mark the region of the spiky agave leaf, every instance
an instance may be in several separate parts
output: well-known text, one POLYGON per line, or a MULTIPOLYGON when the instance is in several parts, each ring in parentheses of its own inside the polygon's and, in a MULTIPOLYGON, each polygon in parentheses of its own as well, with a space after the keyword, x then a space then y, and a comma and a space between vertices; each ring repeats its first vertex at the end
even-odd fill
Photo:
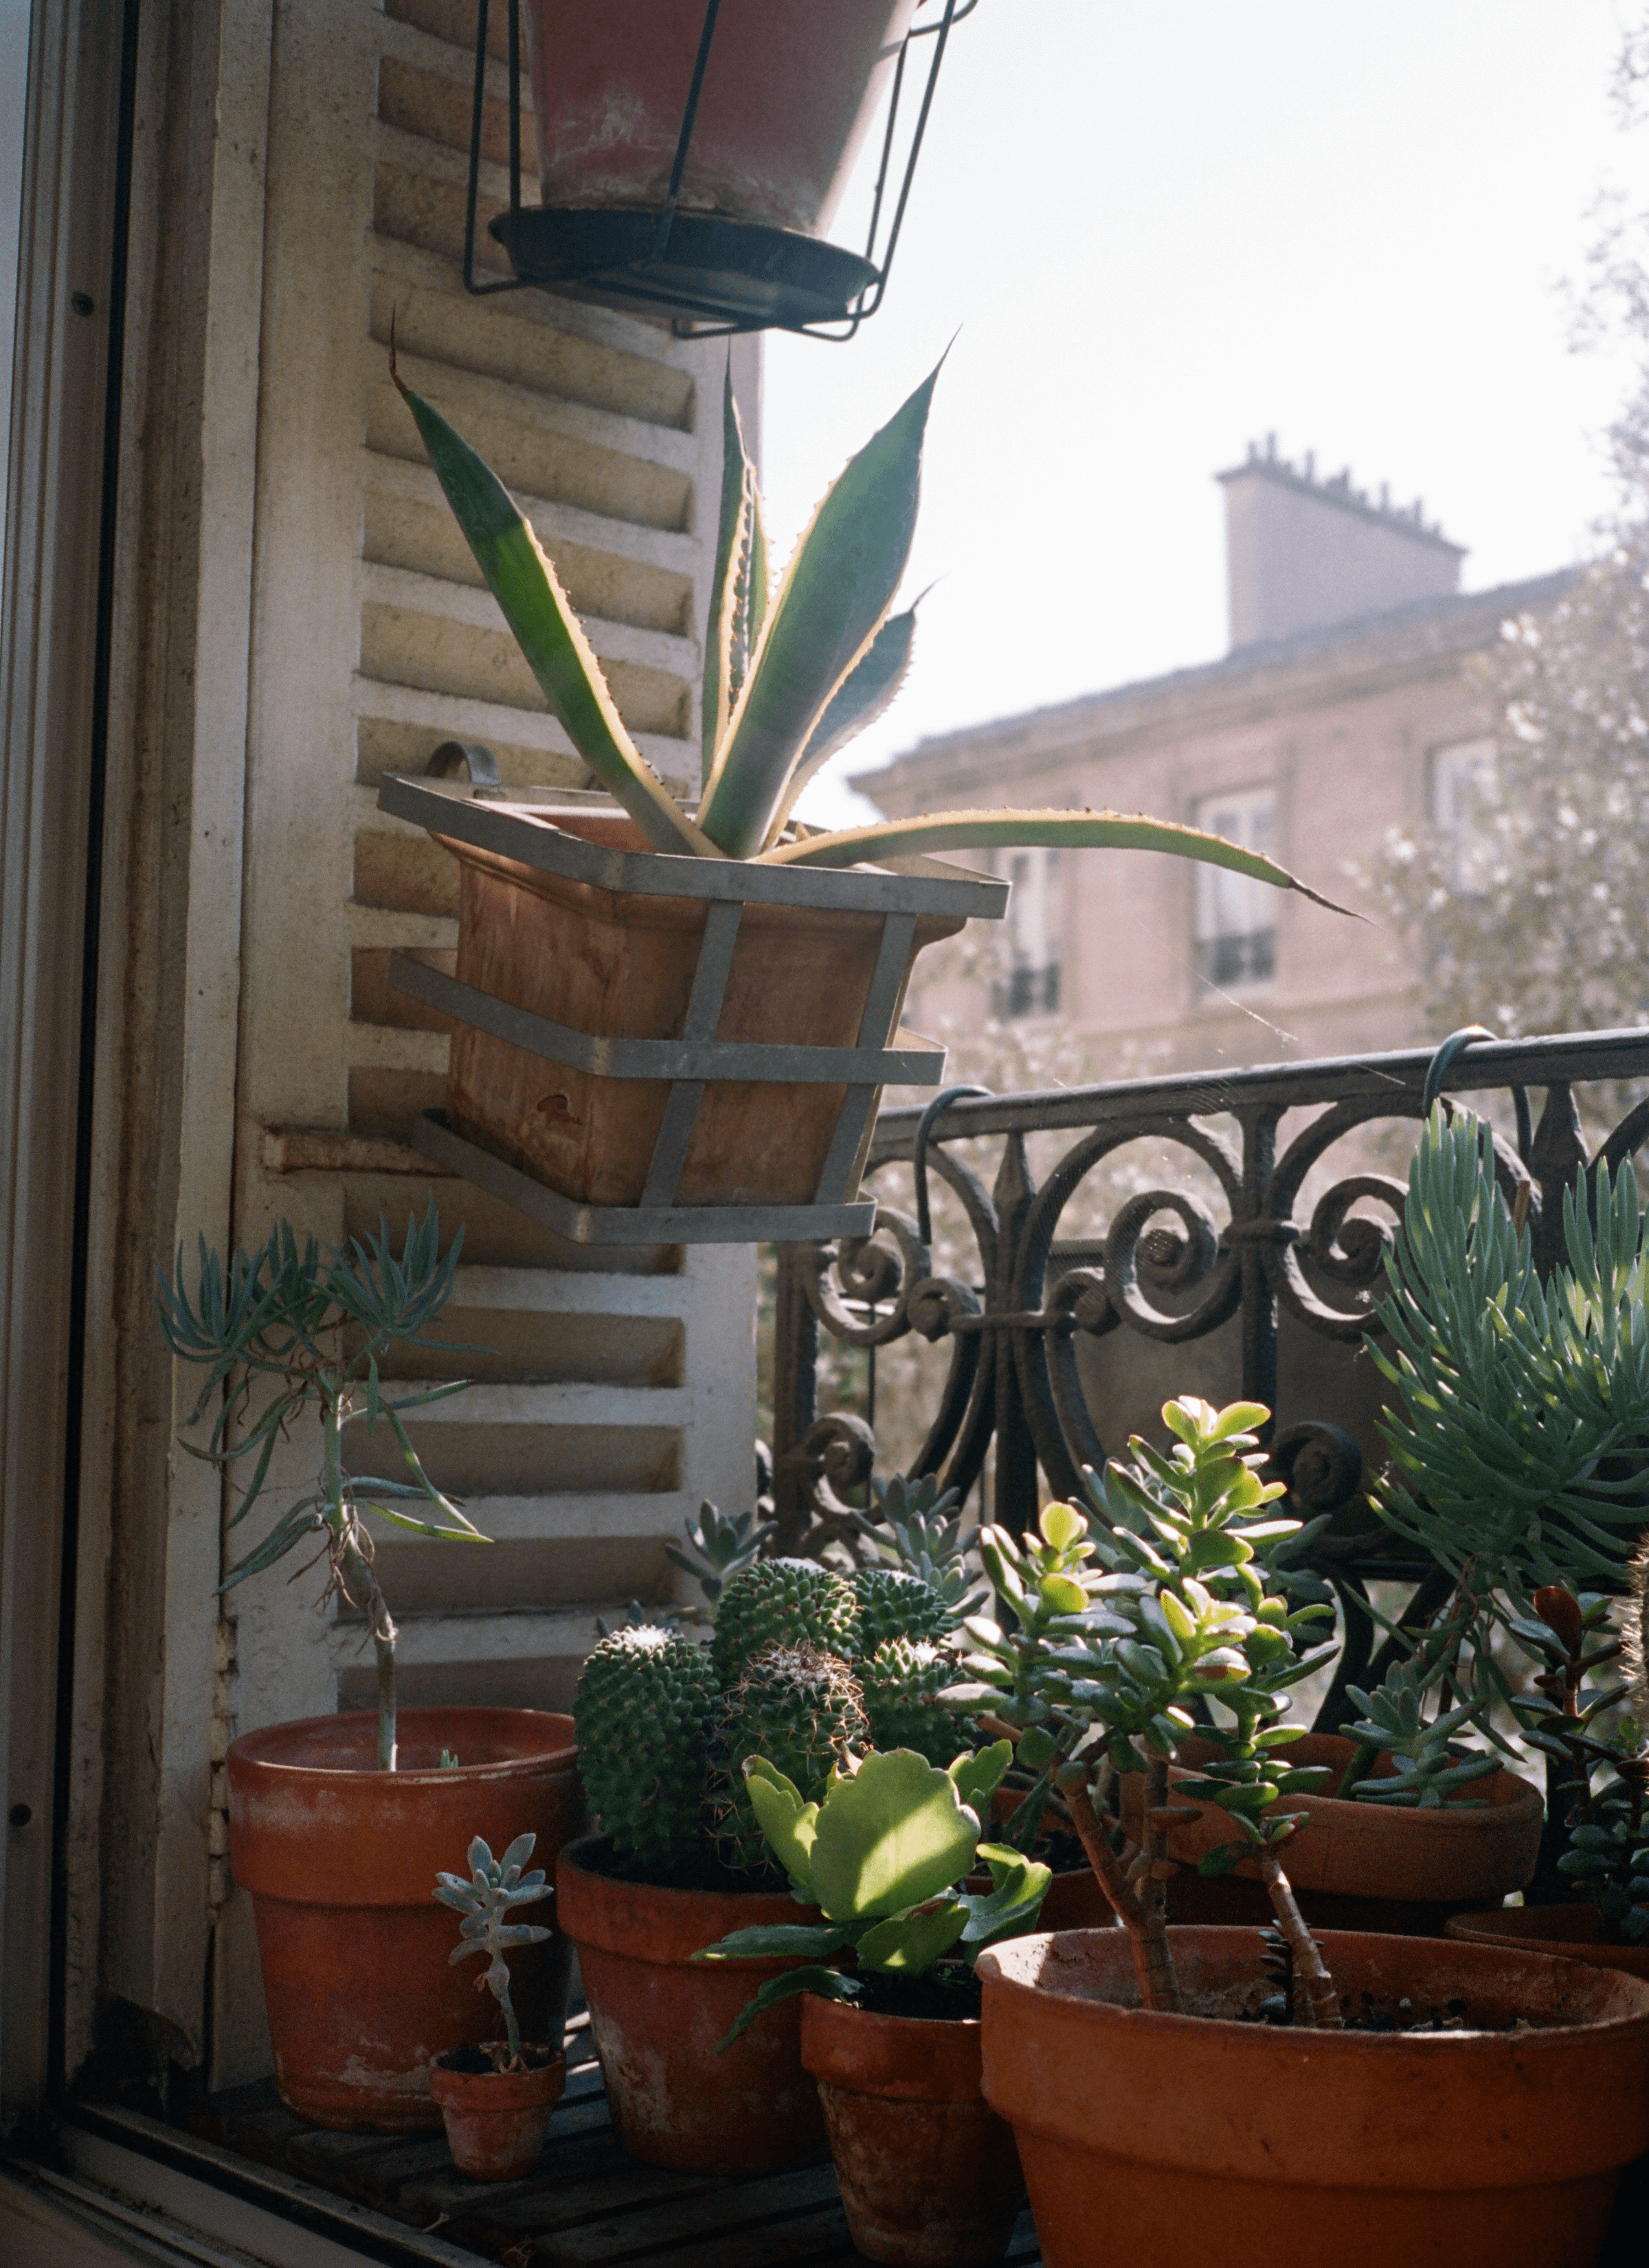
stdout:
POLYGON ((437 410, 405 386, 391 357, 391 375, 411 410, 436 474, 479 567, 552 711, 568 732, 579 755, 626 809, 655 850, 718 857, 720 851, 681 810, 635 746, 620 716, 598 662, 535 533, 482 457, 437 410))
POLYGON ((1350 913, 1269 858, 1203 830, 1145 815, 1043 808, 1034 809, 961 810, 879 822, 851 829, 813 834, 759 854, 762 863, 845 868, 861 861, 957 849, 1028 844, 1061 849, 1128 849, 1152 850, 1211 864, 1302 895, 1331 911, 1350 913))
POLYGON ((767 837, 769 843, 777 840, 804 789, 830 759, 885 712, 899 692, 909 669, 919 599, 909 609, 887 620, 860 661, 843 681, 826 709, 793 770, 767 837))
POLYGON ((746 447, 740 416, 734 398, 729 364, 724 391, 722 494, 717 552, 710 588, 702 701, 702 776, 707 787, 766 615, 769 593, 766 539, 755 469, 746 447))
POLYGON ((716 761, 699 819, 704 831, 731 856, 752 857, 767 838, 795 767, 838 688, 867 652, 887 614, 904 570, 915 526, 923 441, 937 369, 850 462, 821 502, 797 549, 769 610, 755 659, 716 761))

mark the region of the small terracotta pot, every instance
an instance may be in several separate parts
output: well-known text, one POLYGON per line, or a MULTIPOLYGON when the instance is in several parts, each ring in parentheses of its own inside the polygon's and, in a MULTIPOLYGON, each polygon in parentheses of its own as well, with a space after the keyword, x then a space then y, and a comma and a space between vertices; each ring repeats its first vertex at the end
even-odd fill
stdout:
POLYGON ((544 2144, 552 2107, 563 2090, 566 2075, 565 2054, 558 2050, 544 2062, 518 2073, 495 2071, 479 2073, 449 2069, 445 2056, 435 2058, 431 2068, 431 2094, 442 2114, 450 2154, 458 2170, 479 2181, 509 2181, 525 2178, 534 2170, 544 2144))
POLYGON ((981 2096, 981 2025, 975 2020, 926 2020, 878 2014, 806 1994, 800 1999, 803 2065, 817 2080, 850 2234, 860 2254, 894 2268, 992 2268, 1005 2252, 1025 2189, 1012 2133, 981 2096))
MULTIPOLYGON (((1285 1808, 1307 1814, 1307 1822, 1288 1846, 1284 1863, 1305 1918, 1314 1927, 1339 1927, 1398 1934, 1441 1935, 1449 1917, 1474 1906, 1492 1907, 1534 1879, 1544 1811, 1541 1793, 1513 1773, 1502 1771, 1471 1786, 1476 1805, 1422 1810, 1307 1794, 1287 1797, 1285 1808)), ((1197 1822, 1171 1830, 1167 1852, 1187 1870, 1168 1884, 1168 1914, 1174 1922, 1268 1925, 1273 1917, 1255 1860, 1246 1858, 1226 1876, 1205 1881, 1193 1871, 1206 1852, 1235 1839, 1227 1814, 1206 1803, 1197 1822)), ((1341 1774, 1355 1752, 1353 1742, 1336 1735, 1308 1734, 1285 1751, 1289 1767, 1325 1764, 1341 1774)), ((1123 1826, 1137 1841, 1142 1820, 1144 1776, 1130 1773, 1121 1782, 1123 1826)), ((1184 1764, 1196 1767, 1216 1753, 1194 1737, 1180 1744, 1184 1764)), ((1185 1775, 1178 1764, 1170 1772, 1170 1785, 1185 1775)))
MULTIPOLYGON (((351 1712, 275 1726, 237 1740, 228 1752, 232 1868, 252 1900, 277 2082, 284 2103, 303 2117, 329 2128, 400 2132, 438 2128, 428 2069, 435 2053, 482 2041, 497 2019, 493 2002, 474 1990, 475 1970, 450 1966, 459 1918, 432 1898, 438 1871, 465 1873, 469 1841, 479 1833, 497 1854, 524 1830, 537 1837, 534 1863, 552 1870, 559 1846, 583 1822, 571 1718, 529 1710, 416 1707, 398 1712, 399 1770, 376 1771, 376 1713, 351 1712), (458 1768, 438 1768, 444 1749, 461 1758, 458 1768)), ((525 2027, 536 2037, 560 2037, 570 1956, 560 1936, 520 1951, 512 1964, 513 1993, 525 2027)))
POLYGON ((1511 1907, 1453 1917, 1447 1925, 1447 1936, 1461 1943, 1497 1946, 1574 1960, 1639 1977, 1649 1978, 1649 1940, 1629 1946, 1606 1942, 1601 1935, 1598 1909, 1587 1901, 1570 1906, 1511 1907))
POLYGON ((738 1928, 819 1922, 823 1917, 780 1891, 720 1892, 659 1887, 616 1879, 601 1871, 611 1852, 607 1838, 590 1838, 561 1853, 556 1874, 558 1924, 577 1947, 593 2036, 619 2139, 637 2159, 673 2169, 724 2174, 779 2170, 822 2155, 827 2139, 816 2087, 801 2066, 799 1998, 767 2013, 721 2055, 716 2047, 764 1978, 800 1964, 794 1962, 694 1963, 690 1956, 738 1928))
POLYGON ((1207 2015, 1165 2015, 1141 2010, 1127 1938, 1122 1932, 1044 1933, 1008 1941, 981 1955, 984 2097, 1015 2129, 1047 2268, 1109 2268, 1136 2259, 1157 2268, 1206 2268, 1212 2260, 1263 2258, 1268 2268, 1587 2268, 1596 2258, 1621 2169, 1649 2145, 1649 1983, 1564 1960, 1444 1941, 1325 1933, 1321 1948, 1343 1994, 1428 2007, 1463 1997, 1480 2021, 1532 2027, 1451 2036, 1319 2032, 1234 2021, 1265 1992, 1260 1933, 1247 1929, 1174 1928, 1169 1934, 1184 1992, 1207 2015))

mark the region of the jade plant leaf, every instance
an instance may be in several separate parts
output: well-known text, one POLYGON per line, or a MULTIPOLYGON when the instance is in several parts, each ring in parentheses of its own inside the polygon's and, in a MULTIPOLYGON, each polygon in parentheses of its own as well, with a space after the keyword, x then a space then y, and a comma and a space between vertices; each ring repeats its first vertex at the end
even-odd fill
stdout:
POLYGON ((949 1776, 911 1750, 895 1750, 867 1755, 852 1778, 835 1786, 819 1815, 812 1856, 812 1881, 818 1903, 831 1919, 875 1918, 902 1912, 944 1891, 969 1868, 979 1829, 949 1776))

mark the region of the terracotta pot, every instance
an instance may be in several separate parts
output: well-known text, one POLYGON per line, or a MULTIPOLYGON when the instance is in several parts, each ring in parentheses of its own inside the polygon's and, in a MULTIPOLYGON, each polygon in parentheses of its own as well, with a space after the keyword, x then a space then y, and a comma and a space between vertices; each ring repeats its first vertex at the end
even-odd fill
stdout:
POLYGON ((1453 1917, 1447 1925, 1447 1936, 1465 1944, 1497 1946, 1573 1960, 1649 1979, 1649 1940, 1629 1946, 1607 1942, 1601 1937, 1598 1909, 1587 1901, 1570 1906, 1509 1907, 1453 1917))
POLYGON ((619 2139, 634 2156, 676 2170, 730 2174, 778 2170, 823 2154, 826 2137, 817 2089, 800 2065, 800 1999, 767 2013, 722 2055, 715 2051, 763 1978, 799 1963, 771 1962, 695 1964, 690 1956, 739 1927, 818 1921, 822 1917, 780 1891, 719 1892, 659 1887, 618 1880, 600 1871, 611 1851, 605 1838, 590 1838, 561 1853, 556 1875, 558 1923, 578 1949, 593 2033, 619 2139))
MULTIPOLYGON (((649 854, 638 829, 623 814, 556 807, 552 828, 540 812, 501 814, 548 835, 637 854, 624 864, 638 887, 607 888, 438 834, 461 867, 457 978, 463 984, 576 1032, 602 1038, 668 1040, 681 1038, 711 896, 690 895, 695 861, 649 854)), ((446 1094, 456 1131, 573 1201, 602 1207, 641 1204, 672 1085, 667 1079, 610 1076, 555 1063, 461 1021, 453 1030, 446 1094)), ((857 1043, 887 917, 871 901, 955 900, 958 883, 983 895, 982 885, 957 872, 950 882, 907 875, 782 872, 783 902, 745 903, 715 1041, 852 1049, 857 1043)), ((710 1078, 704 1088, 670 1204, 684 1208, 813 1204, 849 1087, 832 1084, 710 1078)), ((936 910, 918 917, 901 982, 900 1000, 917 952, 964 926, 964 913, 936 910)), ((845 1197, 854 1197, 858 1176, 848 1174, 845 1197)))
POLYGON ((977 2021, 924 2020, 873 2013, 808 1994, 801 1997, 801 2060, 817 2080, 850 2234, 860 2254, 895 2268, 990 2268, 1005 2252, 1025 2190, 1012 2134, 981 2095, 981 2026, 977 2021))
MULTIPOLYGON (((723 0, 681 192, 684 206, 806 233, 826 228, 908 30, 916 0, 832 0, 828 9, 795 8, 775 18, 770 0, 723 0)), ((578 0, 530 0, 526 14, 543 203, 578 208, 661 204, 666 197, 704 17, 703 6, 676 0, 627 0, 623 8, 591 7, 578 0)))
POLYGON ((1545 1956, 1409 1938, 1325 1934, 1322 1951, 1343 1993, 1431 2007, 1463 1995, 1477 2015, 1503 2025, 1524 2015, 1534 2029, 1451 2036, 1311 2032, 1233 2020, 1265 1992, 1257 1931, 1179 1927, 1170 1933, 1182 1985, 1209 2017, 1143 2013, 1123 1933, 1038 1933, 983 1953, 983 2095, 1015 2130, 1047 2268, 1108 2268, 1137 2259, 1157 2268, 1207 2268, 1211 2260, 1262 2260, 1270 2268, 1586 2268, 1596 2257, 1622 2168, 1649 2145, 1649 1983, 1545 1956))
MULTIPOLYGON (((1398 1808, 1309 1794, 1287 1798, 1285 1808, 1306 1812, 1308 1821, 1288 1847, 1285 1865, 1306 1918, 1314 1927, 1352 1927, 1396 1934, 1441 1935, 1449 1916, 1476 1905, 1493 1907, 1535 1876, 1543 1815, 1542 1798, 1527 1781, 1505 1771, 1472 1785, 1476 1808, 1398 1808)), ((1196 1823, 1174 1829, 1168 1837, 1168 1853, 1187 1870, 1167 1886, 1171 1921, 1269 1924, 1272 1913, 1254 1860, 1247 1858, 1227 1876, 1205 1881, 1193 1871, 1205 1852, 1235 1839, 1227 1814, 1208 1803, 1196 1823)), ((1285 1751, 1290 1765, 1326 1764, 1342 1773, 1354 1753, 1353 1743, 1337 1735, 1307 1734, 1285 1751)), ((1142 1815, 1144 1776, 1131 1773, 1122 1781, 1123 1818, 1130 1835, 1137 1839, 1142 1815)), ((1193 1767, 1215 1753, 1194 1739, 1182 1742, 1180 1755, 1193 1767)))
MULTIPOLYGON (((413 1707, 398 1712, 399 1770, 386 1774, 375 1770, 376 1713, 353 1712, 278 1725, 239 1738, 228 1751, 232 1868, 252 1898, 277 2083, 287 2107, 324 2127, 394 2132, 435 2130, 441 2117, 431 2096, 429 2066, 435 2053, 482 2041, 497 2020, 493 2002, 474 1990, 475 1969, 450 1966, 458 1919, 431 1896, 438 1871, 465 1872, 469 1841, 479 1833, 497 1853, 524 1830, 537 1836, 534 1862, 553 1869, 559 1845, 582 1822, 571 1718, 526 1710, 413 1707), (438 1769, 443 1749, 460 1757, 457 1769, 438 1769)), ((512 1970, 523 2025, 536 2037, 559 2038, 569 1959, 563 1940, 522 1949, 512 1970)))
POLYGON ((534 2170, 545 2141, 552 2107, 565 2088, 565 2054, 558 2049, 543 2062, 519 2073, 500 2072, 472 2073, 447 2068, 445 2057, 435 2058, 431 2067, 431 2094, 442 2114, 449 2149, 457 2170, 482 2182, 522 2180, 534 2170))

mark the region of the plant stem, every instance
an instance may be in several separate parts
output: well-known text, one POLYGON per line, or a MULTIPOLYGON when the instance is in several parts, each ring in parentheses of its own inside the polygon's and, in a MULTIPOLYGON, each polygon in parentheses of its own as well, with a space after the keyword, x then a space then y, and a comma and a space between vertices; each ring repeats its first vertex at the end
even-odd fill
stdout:
POLYGON ((346 1597, 364 1610, 369 1623, 377 1660, 377 1769, 389 1772, 396 1770, 397 1738, 395 1669, 396 1628, 370 1564, 350 1540, 344 1546, 342 1580, 346 1597))
POLYGON ((1111 1847, 1106 1828, 1095 1811, 1086 1785, 1061 1790, 1086 1855, 1108 1900, 1128 1934, 1144 2007, 1158 2013, 1182 2013, 1182 1995, 1167 1940, 1165 1919, 1159 1902, 1154 1909, 1134 1890, 1111 1847))
POLYGON ((519 2065, 521 2058, 521 2042, 519 2026, 507 1979, 498 1997, 504 2020, 510 2066, 513 2067, 519 2065))
POLYGON ((1316 1943, 1302 1917, 1275 1846, 1267 1846, 1259 1854, 1260 1870, 1280 1930, 1293 1956, 1295 1977, 1304 1983, 1309 2022, 1320 2029, 1337 2029, 1344 2028, 1336 1990, 1316 1943))

